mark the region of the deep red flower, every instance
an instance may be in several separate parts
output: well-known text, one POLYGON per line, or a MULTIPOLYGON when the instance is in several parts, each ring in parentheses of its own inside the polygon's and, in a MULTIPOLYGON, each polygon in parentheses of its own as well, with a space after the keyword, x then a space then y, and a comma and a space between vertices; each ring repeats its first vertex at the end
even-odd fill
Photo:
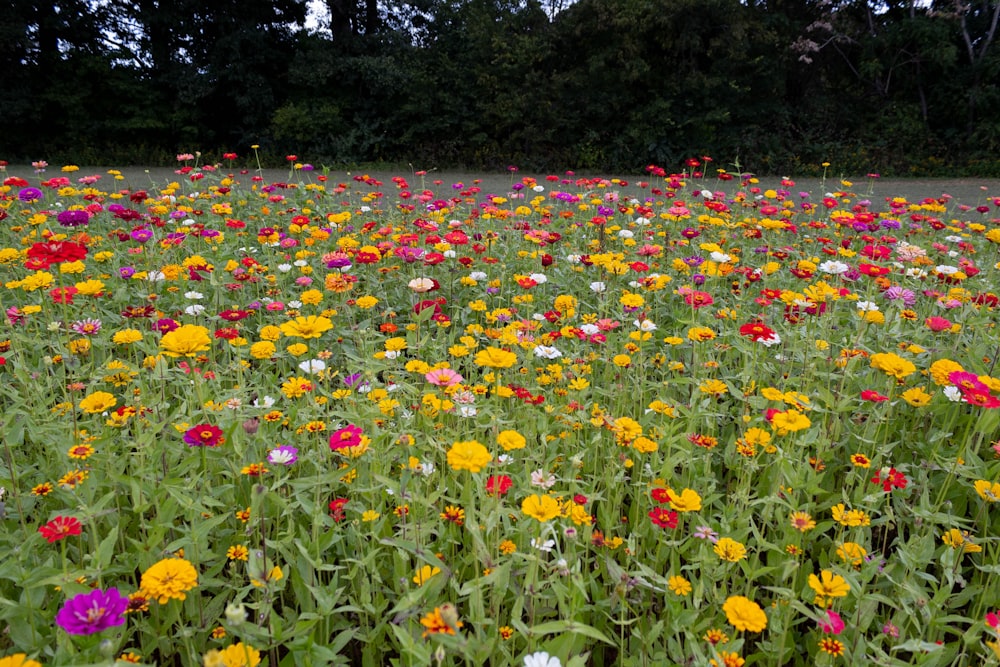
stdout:
POLYGON ((661 504, 665 504, 670 502, 671 498, 667 489, 660 487, 656 487, 651 492, 651 497, 657 502, 661 504))
POLYGON ((775 331, 768 327, 761 322, 756 321, 742 325, 739 330, 740 335, 747 337, 756 342, 763 339, 771 339, 775 331))
POLYGON ((186 431, 183 437, 184 442, 191 446, 196 446, 215 447, 224 443, 225 439, 222 429, 210 424, 205 423, 193 426, 186 431))
POLYGON ((50 544, 70 536, 81 534, 81 523, 75 517, 58 516, 44 525, 39 527, 39 531, 46 539, 50 544))

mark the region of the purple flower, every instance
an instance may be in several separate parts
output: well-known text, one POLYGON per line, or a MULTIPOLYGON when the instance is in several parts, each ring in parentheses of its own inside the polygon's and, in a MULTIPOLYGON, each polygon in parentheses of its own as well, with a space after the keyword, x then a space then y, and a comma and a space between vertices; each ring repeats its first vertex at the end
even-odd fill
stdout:
POLYGON ((718 541, 718 534, 708 526, 698 526, 693 536, 699 539, 705 539, 715 543, 718 541))
POLYGON ((153 234, 151 230, 143 228, 134 230, 130 233, 131 239, 139 243, 144 243, 152 238, 153 234))
POLYGON ((166 333, 179 328, 180 324, 175 320, 168 318, 162 318, 153 323, 153 328, 161 333, 166 333))
POLYGON ((124 266, 119 268, 119 273, 120 277, 124 279, 128 279, 132 277, 136 272, 134 268, 129 266, 124 266))
POLYGON ((89 224, 90 215, 86 211, 80 210, 67 210, 59 213, 56 219, 60 225, 66 227, 77 227, 89 224))
POLYGON ((40 189, 31 187, 21 189, 18 193, 18 198, 21 202, 28 203, 43 199, 43 193, 40 189))
POLYGON ((99 319, 87 318, 74 322, 71 326, 71 330, 79 334, 88 336, 97 334, 101 329, 102 323, 99 319))
POLYGON ((55 617, 56 623, 68 633, 75 635, 87 635, 100 632, 110 627, 121 625, 125 622, 124 613, 128 605, 128 598, 122 596, 116 588, 110 588, 106 592, 99 589, 80 594, 66 601, 55 617))

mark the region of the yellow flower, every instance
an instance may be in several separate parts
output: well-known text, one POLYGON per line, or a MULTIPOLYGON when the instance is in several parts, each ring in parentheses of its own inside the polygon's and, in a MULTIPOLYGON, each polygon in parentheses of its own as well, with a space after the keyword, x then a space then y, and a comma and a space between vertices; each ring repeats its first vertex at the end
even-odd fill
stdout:
POLYGON ((194 357, 197 353, 210 349, 211 341, 207 329, 201 326, 187 324, 164 334, 160 341, 160 346, 168 357, 194 357))
POLYGON ((423 565, 412 578, 413 582, 419 586, 421 586, 434 576, 440 573, 441 571, 439 567, 433 567, 429 565, 423 565))
POLYGON ((699 389, 702 393, 718 397, 728 393, 728 388, 725 383, 717 379, 707 379, 699 385, 699 389))
POLYGON ((333 328, 332 321, 325 316, 300 316, 290 321, 281 324, 279 328, 282 334, 288 337, 296 337, 305 339, 318 338, 325 332, 333 328))
POLYGON ((816 527, 816 523, 811 516, 811 515, 803 511, 795 511, 790 514, 790 521, 793 528, 804 533, 816 527))
POLYGON ((26 654, 22 653, 13 654, 0 659, 0 667, 41 667, 41 663, 27 658, 26 654))
POLYGON ((836 551, 837 555, 846 562, 850 562, 853 566, 857 567, 861 565, 867 555, 866 549, 857 543, 851 542, 844 542, 836 551))
POLYGON ((810 574, 808 580, 808 584, 816 593, 815 603, 824 608, 829 602, 827 598, 845 597, 850 590, 850 586, 842 576, 833 574, 831 570, 822 570, 819 578, 814 574, 810 574))
POLYGON ((1000 498, 1000 483, 994 482, 990 482, 986 480, 978 480, 973 484, 979 496, 988 502, 997 502, 1000 498))
POLYGON ((723 537, 718 540, 713 549, 713 550, 722 560, 730 562, 736 562, 745 558, 747 551, 743 544, 727 537, 723 537))
POLYGON ((969 532, 956 529, 951 529, 942 534, 942 542, 953 549, 962 549, 962 553, 978 553, 982 551, 982 547, 974 543, 969 532))
POLYGON ((679 596, 687 596, 692 590, 692 585, 687 579, 681 576, 676 575, 670 577, 668 580, 668 588, 675 594, 679 596))
POLYGON ((961 372, 965 369, 959 364, 949 359, 940 359, 931 364, 929 369, 929 373, 934 383, 939 386, 947 386, 951 384, 949 377, 952 372, 961 372))
POLYGON ((490 346, 476 353, 475 358, 475 362, 478 366, 485 367, 502 369, 512 367, 517 361, 517 355, 512 352, 491 346, 490 346))
POLYGON ((113 343, 121 345, 126 345, 141 341, 142 339, 142 334, 140 331, 133 329, 125 329, 115 333, 112 339, 113 343))
POLYGON ((922 407, 927 405, 932 399, 932 395, 928 393, 921 387, 916 387, 902 392, 901 397, 910 405, 914 407, 922 407))
POLYGON ((705 327, 692 327, 687 332, 687 339, 693 342, 705 342, 713 339, 717 336, 712 329, 705 327))
POLYGON ((870 361, 870 366, 876 370, 880 370, 892 377, 901 380, 915 372, 916 368, 914 364, 894 353, 878 353, 871 356, 870 361))
POLYGON ((197 586, 198 573, 189 561, 179 558, 165 558, 154 564, 141 575, 140 588, 147 593, 149 597, 157 599, 160 604, 165 604, 171 599, 185 600, 186 592, 197 586))
POLYGON ((529 496, 522 501, 521 510, 527 515, 543 523, 548 521, 560 515, 561 511, 559 503, 549 495, 540 495, 534 494, 529 496))
POLYGON ((115 396, 107 392, 99 391, 91 394, 82 399, 79 405, 80 409, 89 414, 95 414, 104 412, 114 407, 117 403, 115 396))
POLYGON ((668 493, 670 497, 670 504, 672 509, 678 512, 689 512, 702 510, 702 499, 697 492, 689 488, 685 488, 679 493, 668 488, 668 493))
POLYGON ((492 458, 487 448, 476 440, 455 442, 447 453, 447 461, 452 470, 467 470, 474 473, 478 473, 490 462, 492 458))
POLYGON ((378 299, 372 296, 363 296, 356 299, 355 303, 357 307, 367 310, 375 306, 379 302, 378 299))
POLYGON ((772 426, 778 435, 783 435, 805 429, 811 426, 811 422, 805 415, 794 409, 790 409, 784 412, 778 412, 772 418, 771 422, 772 426))
POLYGON ((763 610, 758 604, 743 596, 730 596, 723 605, 723 610, 727 617, 728 622, 740 631, 760 632, 767 627, 767 618, 763 610))
POLYGON ((842 525, 850 527, 867 526, 871 523, 870 517, 863 510, 848 510, 844 504, 840 503, 831 508, 833 519, 842 525))
POLYGON ((514 430, 504 430, 499 433, 497 439, 498 444, 506 451, 522 449, 526 446, 526 439, 521 434, 514 430))
POLYGON ((220 664, 225 667, 256 667, 260 664, 261 660, 259 651, 251 646, 240 642, 219 651, 220 664))
POLYGON ((276 353, 276 347, 271 341, 260 341, 250 345, 250 355, 255 359, 269 359, 276 353))

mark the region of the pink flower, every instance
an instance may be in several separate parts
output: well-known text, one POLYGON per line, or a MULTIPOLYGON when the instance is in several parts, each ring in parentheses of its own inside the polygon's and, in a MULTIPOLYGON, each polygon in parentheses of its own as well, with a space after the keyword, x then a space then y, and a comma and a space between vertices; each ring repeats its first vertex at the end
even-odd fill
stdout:
POLYGON ((828 634, 838 635, 845 629, 845 624, 838 613, 832 610, 826 610, 826 619, 821 618, 818 622, 818 626, 821 631, 828 634))
POLYGON ((451 386, 463 382, 464 378, 454 370, 445 368, 434 369, 425 374, 425 379, 432 384, 438 386, 451 386))
POLYGON ((351 424, 334 432, 330 437, 329 445, 331 450, 338 451, 342 449, 346 449, 360 445, 363 432, 363 428, 351 424))
POLYGON ((995 630, 1000 630, 1000 613, 991 611, 986 613, 985 617, 985 621, 987 625, 995 630))
POLYGON ((951 329, 952 324, 948 319, 938 316, 933 316, 925 319, 925 325, 931 332, 942 332, 951 329))

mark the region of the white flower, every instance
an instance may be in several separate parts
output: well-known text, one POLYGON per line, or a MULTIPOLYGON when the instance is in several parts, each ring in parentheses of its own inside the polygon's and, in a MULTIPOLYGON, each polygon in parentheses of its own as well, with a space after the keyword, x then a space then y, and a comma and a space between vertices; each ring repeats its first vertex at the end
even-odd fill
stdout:
POLYGON ((466 417, 473 417, 477 415, 477 408, 471 405, 463 405, 459 406, 459 416, 466 417))
POLYGON ((291 301, 290 301, 286 304, 288 308, 296 309, 301 308, 302 304, 302 302, 297 300, 293 300, 291 301))
POLYGON ((531 275, 528 277, 538 284, 543 284, 547 282, 547 276, 544 274, 538 273, 529 274, 531 275))
POLYGON ((367 206, 361 206, 359 210, 363 213, 366 213, 371 211, 371 207, 367 206))
POLYGON ((474 271, 469 274, 470 278, 477 281, 477 282, 487 280, 488 276, 485 272, 479 271, 474 271))
POLYGON ((195 291, 189 291, 184 294, 184 297, 190 300, 199 300, 204 298, 203 294, 199 292, 195 291))
POLYGON ((256 408, 264 408, 266 409, 271 407, 275 404, 275 400, 273 397, 265 395, 262 399, 256 399, 252 402, 252 406, 256 408))
POLYGON ((538 345, 533 350, 536 357, 548 359, 555 359, 561 357, 562 353, 555 347, 542 345, 538 345))
POLYGON ((623 229, 618 232, 618 237, 625 239, 630 239, 634 237, 634 233, 630 230, 626 229, 623 229))
POLYGON ((714 197, 714 193, 712 191, 705 189, 703 189, 700 193, 703 198, 707 199, 711 199, 714 197))
POLYGON ((420 463, 420 473, 425 477, 429 476, 434 472, 435 468, 434 464, 430 462, 426 463, 420 463))
POLYGON ((959 272, 959 269, 956 267, 948 265, 939 265, 935 267, 935 272, 940 274, 947 275, 952 275, 959 272))
POLYGON ((595 324, 591 323, 581 324, 580 329, 585 335, 590 336, 599 332, 600 328, 595 324))
POLYGON ((554 549, 555 545, 555 540, 551 539, 547 540, 543 540, 539 538, 531 538, 531 545, 532 547, 545 552, 550 552, 554 549))
POLYGON ((541 469, 531 472, 531 484, 534 486, 548 490, 555 485, 556 481, 555 477, 541 469))
POLYGON ((545 188, 543 187, 545 186, 537 185, 531 189, 535 192, 544 192, 545 188))
POLYGON ((831 275, 839 275, 847 272, 850 268, 848 264, 842 262, 830 260, 822 263, 818 267, 821 272, 831 275))
POLYGON ((640 331, 645 332, 650 332, 654 331, 658 328, 652 321, 647 319, 640 320, 636 319, 633 323, 640 331))
POLYGON ((184 309, 185 314, 196 316, 202 314, 207 308, 203 305, 199 304, 195 304, 189 306, 184 309))
POLYGON ((292 266, 291 264, 284 263, 278 265, 277 268, 280 272, 285 273, 289 272, 291 270, 292 266))
POLYGON ((387 359, 395 359, 400 356, 401 352, 397 350, 389 350, 384 352, 384 357, 387 359))
POLYGON ((457 255, 456 251, 449 249, 450 250, 445 250, 442 254, 444 257, 449 258, 455 258, 457 255))
POLYGON ((501 454, 497 459, 497 463, 501 465, 507 465, 513 462, 514 460, 512 456, 508 454, 501 454))
POLYGON ((921 279, 926 277, 927 273, 925 270, 915 267, 913 267, 906 270, 905 275, 906 277, 913 278, 921 279))
POLYGON ((581 255, 572 254, 566 257, 566 261, 571 264, 577 264, 581 262, 581 255))
POLYGON ((943 392, 948 399, 953 402, 958 402, 962 400, 962 395, 960 389, 955 386, 951 385, 944 388, 943 392))
POLYGON ((524 660, 523 667, 562 667, 561 660, 557 657, 551 656, 546 652, 535 652, 535 653, 525 656, 524 660))
POLYGON ((729 263, 732 259, 730 255, 718 251, 714 251, 710 253, 710 259, 715 262, 720 263, 729 263))
POLYGON ((964 240, 963 237, 955 235, 950 235, 945 237, 945 240, 951 242, 960 242, 964 240))
POLYGON ((326 369, 326 365, 325 362, 319 359, 312 359, 301 362, 298 366, 303 372, 310 374, 316 374, 326 369))
POLYGON ((308 261, 303 259, 304 260, 297 260, 292 264, 297 267, 301 268, 302 267, 308 266, 308 261))
POLYGON ((166 276, 162 271, 156 270, 152 270, 148 272, 146 280, 149 282, 156 282, 165 280, 166 276))
POLYGON ((781 344, 781 338, 777 333, 773 333, 767 338, 758 338, 756 341, 767 347, 770 347, 777 344, 781 344))
POLYGON ((589 286, 592 291, 596 293, 601 293, 605 292, 607 288, 605 283, 600 281, 594 281, 596 282, 591 282, 589 286))
POLYGON ((865 301, 857 301, 856 306, 859 311, 870 312, 874 312, 879 310, 878 306, 875 302, 865 301))

